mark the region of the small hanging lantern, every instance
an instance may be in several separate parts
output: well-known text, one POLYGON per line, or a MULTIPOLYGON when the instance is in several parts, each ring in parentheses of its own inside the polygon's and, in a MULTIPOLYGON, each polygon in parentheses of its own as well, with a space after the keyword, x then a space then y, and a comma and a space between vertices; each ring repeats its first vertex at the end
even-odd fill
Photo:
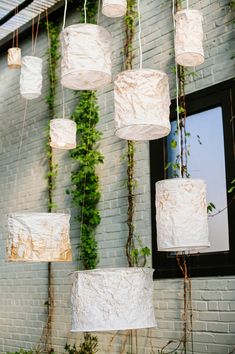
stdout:
POLYGON ((59 119, 52 119, 50 122, 50 146, 54 148, 63 149, 74 149, 76 146, 76 124, 74 121, 67 119, 57 118, 59 119))
POLYGON ((73 283, 71 300, 72 304, 72 332, 106 331, 107 330, 119 330, 154 327, 156 326, 153 303, 153 278, 152 280, 153 269, 145 268, 136 268, 109 268, 84 271, 78 271, 73 274, 73 283))
POLYGON ((22 58, 22 64, 20 80, 20 92, 23 98, 30 100, 33 99, 37 98, 41 95, 42 83, 42 59, 39 58, 34 56, 26 56, 22 58))
POLYGON ((117 17, 121 17, 125 15, 127 10, 127 0, 103 0, 102 8, 102 12, 105 16, 109 17, 113 17, 113 18, 117 17))
POLYGON ((64 29, 61 34, 62 51, 61 72, 61 82, 63 86, 75 90, 95 90, 105 86, 111 82, 111 35, 106 29, 100 26, 91 24, 75 24, 77 25, 72 25, 64 29))
POLYGON ((210 246, 208 238, 208 222, 206 196, 206 185, 204 181, 198 179, 176 178, 163 180, 156 183, 156 211, 157 233, 157 242, 159 251, 187 251, 196 252, 210 246))
POLYGON ((145 69, 123 71, 118 75, 114 83, 115 117, 116 135, 122 139, 131 140, 149 140, 158 139, 168 135, 170 131, 169 112, 170 100, 168 78, 166 74, 160 71, 145 69))
POLYGON ((8 49, 8 55, 7 59, 8 63, 8 67, 12 69, 17 69, 21 68, 21 49, 16 47, 13 47, 8 49))
POLYGON ((70 215, 58 213, 16 213, 8 215, 8 228, 7 257, 7 261, 32 262, 63 262, 72 261, 71 247, 69 237, 69 223, 70 215))
POLYGON ((203 33, 202 20, 203 18, 201 12, 197 10, 185 9, 186 10, 178 11, 175 15, 175 51, 176 63, 183 66, 196 66, 201 64, 204 62, 203 39, 203 33))

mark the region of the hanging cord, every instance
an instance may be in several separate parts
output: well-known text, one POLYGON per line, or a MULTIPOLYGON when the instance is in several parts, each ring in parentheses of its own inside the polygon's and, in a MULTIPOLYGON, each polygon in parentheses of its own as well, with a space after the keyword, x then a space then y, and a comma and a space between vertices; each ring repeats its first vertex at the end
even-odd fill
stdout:
POLYGON ((84 3, 84 22, 86 25, 87 21, 87 11, 86 7, 87 3, 87 0, 85 0, 84 3))
POLYGON ((100 7, 101 4, 101 0, 98 0, 98 4, 97 17, 97 25, 99 25, 100 19, 100 9, 101 5, 100 7))
POLYGON ((142 69, 143 63, 143 56, 142 47, 141 36, 142 30, 141 25, 141 21, 140 4, 140 0, 138 0, 137 4, 138 18, 139 29, 138 33, 139 49, 139 58, 140 62, 139 64, 139 68, 142 69))
MULTIPOLYGON (((182 163, 181 159, 182 153, 182 142, 180 134, 180 122, 179 103, 179 83, 178 70, 178 66, 176 62, 175 63, 175 72, 176 90, 176 104, 177 122, 177 130, 178 144, 179 162, 179 177, 181 178, 183 177, 182 168, 182 163)), ((172 0, 172 14, 174 29, 173 27, 174 35, 174 41, 175 39, 175 17, 174 19, 175 13, 175 0, 172 0)))
POLYGON ((36 50, 37 40, 39 30, 40 20, 40 13, 38 16, 36 31, 34 41, 33 51, 33 55, 35 55, 36 50))
MULTIPOLYGON (((18 41, 19 33, 18 25, 17 23, 16 36, 16 45, 17 49, 19 45, 19 39, 18 41)), ((16 11, 16 15, 18 15, 18 7, 17 5, 16 11)))
POLYGON ((63 21, 62 30, 64 30, 66 21, 67 9, 67 0, 65 0, 64 9, 63 21))

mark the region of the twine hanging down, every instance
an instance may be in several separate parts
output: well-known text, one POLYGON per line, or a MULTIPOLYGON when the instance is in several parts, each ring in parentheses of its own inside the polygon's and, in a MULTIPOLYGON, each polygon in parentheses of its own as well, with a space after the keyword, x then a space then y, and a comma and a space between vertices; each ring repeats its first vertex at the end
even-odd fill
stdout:
MULTIPOLYGON (((17 30, 13 32, 13 37, 12 48, 9 48, 8 51, 8 58, 7 56, 8 67, 11 69, 17 69, 21 68, 21 50, 18 46, 18 27, 17 30)), ((15 15, 19 14, 18 13, 18 5, 15 12, 15 15)))

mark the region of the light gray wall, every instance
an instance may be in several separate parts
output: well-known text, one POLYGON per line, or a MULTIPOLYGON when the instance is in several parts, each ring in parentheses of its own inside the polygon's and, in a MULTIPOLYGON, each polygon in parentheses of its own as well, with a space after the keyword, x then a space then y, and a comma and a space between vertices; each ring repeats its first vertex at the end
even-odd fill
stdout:
MULTIPOLYGON (((0 215, 1 225, 0 252, 0 352, 15 351, 20 347, 29 348, 39 343, 46 316, 45 302, 47 298, 47 264, 25 264, 5 262, 6 227, 6 217, 9 212, 20 211, 46 211, 47 206, 45 134, 48 121, 48 113, 45 101, 48 86, 46 57, 47 43, 46 34, 42 31, 38 38, 37 55, 44 59, 44 80, 42 97, 29 103, 26 119, 21 153, 18 161, 18 151, 24 113, 24 102, 19 93, 19 71, 9 71, 6 65, 6 53, 2 53, 0 59, 0 179, 0 215)), ((126 149, 126 142, 114 137, 113 104, 113 85, 109 86, 103 90, 98 92, 101 116, 99 127, 103 134, 99 147, 105 157, 104 164, 98 167, 102 196, 99 204, 102 220, 97 230, 100 256, 100 267, 122 266, 127 264, 124 251, 127 234, 126 218, 127 204, 127 192, 123 182, 126 177, 126 164, 121 158, 126 149)), ((194 353, 226 354, 235 346, 235 277, 193 278, 194 353)), ((199 76, 187 84, 187 92, 192 92, 234 77, 234 60, 231 59, 234 52, 234 32, 232 22, 232 14, 229 10, 227 0, 193 0, 189 2, 193 8, 202 10, 204 16, 205 48, 206 62, 197 69, 199 76)), ((173 42, 171 11, 171 1, 141 0, 142 13, 143 61, 144 67, 163 70, 169 75, 172 98, 174 95, 174 76, 171 69, 173 65, 173 42)), ((178 340, 182 335, 183 279, 155 280, 154 299, 158 328, 150 331, 138 330, 139 353, 149 354, 152 346, 156 352, 171 339, 178 340)), ((79 342, 80 335, 70 334, 70 296, 71 282, 69 274, 77 268, 77 246, 79 239, 79 227, 73 218, 77 211, 72 209, 71 237, 75 262, 66 264, 53 264, 52 269, 55 306, 53 318, 53 347, 57 353, 62 353, 65 342, 79 342)), ((146 245, 151 245, 149 145, 145 142, 136 144, 136 174, 138 181, 136 205, 136 229, 146 245)), ((55 200, 58 205, 57 211, 68 211, 71 205, 69 196, 65 194, 65 189, 70 187, 70 173, 75 167, 68 152, 56 152, 54 158, 60 164, 55 200)), ((122 52, 124 33, 122 19, 107 19, 102 16, 101 23, 113 34, 113 77, 122 70, 123 56, 122 52)), ((125 333, 116 335, 111 343, 112 334, 102 333, 98 335, 100 340, 100 353, 118 353, 125 339, 125 333)), ((71 114, 76 101, 73 92, 65 89, 66 113, 71 114)), ((21 46, 24 55, 31 53, 31 39, 26 37, 21 46)), ((57 98, 57 114, 61 115, 61 92, 59 87, 57 98)), ((68 17, 67 25, 78 21, 78 14, 68 17)), ((135 67, 138 67, 138 52, 136 52, 135 67)))

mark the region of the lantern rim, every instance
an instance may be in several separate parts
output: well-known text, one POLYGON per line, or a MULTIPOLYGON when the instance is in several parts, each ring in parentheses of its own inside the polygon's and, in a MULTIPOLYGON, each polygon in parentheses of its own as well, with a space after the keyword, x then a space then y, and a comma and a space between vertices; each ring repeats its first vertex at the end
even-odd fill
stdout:
POLYGON ((138 127, 138 130, 133 132, 133 124, 122 126, 124 127, 118 128, 116 129, 115 134, 117 136, 122 139, 128 140, 139 141, 148 141, 158 139, 167 136, 170 132, 171 129, 169 124, 168 127, 158 124, 149 124, 145 122, 142 122, 142 123, 138 121, 137 125, 135 122, 134 127, 138 127), (152 136, 147 138, 143 137, 142 138, 143 133, 142 130, 146 127, 147 127, 151 129, 152 136), (159 133, 159 130, 161 130, 161 133, 159 133), (130 134, 128 134, 128 131, 130 131, 130 134), (127 133, 125 134, 126 129, 127 133), (132 128, 131 130, 128 128, 132 128), (135 135, 135 137, 132 136, 135 135), (138 132, 141 131, 140 133, 138 132))
POLYGON ((108 5, 103 5, 102 10, 102 14, 106 16, 106 17, 115 18, 125 16, 127 9, 128 8, 124 5, 113 4, 106 4, 108 5), (115 8, 116 10, 118 6, 118 9, 115 14, 112 13, 112 9, 115 8))
POLYGON ((203 179, 197 178, 188 178, 184 177, 180 178, 181 177, 175 177, 177 178, 172 178, 161 180, 156 182, 155 185, 159 184, 172 183, 173 181, 177 182, 181 182, 192 181, 195 183, 202 184, 206 185, 206 183, 203 179))
POLYGON ((129 73, 136 72, 143 72, 141 73, 149 72, 154 74, 161 75, 163 79, 164 78, 167 78, 168 81, 168 75, 164 72, 160 70, 158 70, 147 68, 140 68, 136 69, 131 69, 125 70, 117 74, 114 80, 114 85, 116 81, 121 77, 124 75, 128 75, 129 73))
POLYGON ((86 274, 104 272, 113 272, 126 271, 132 272, 137 271, 144 270, 144 271, 149 273, 154 272, 154 268, 142 267, 110 267, 112 268, 106 267, 108 268, 94 268, 96 269, 81 270, 75 271, 70 275, 73 276, 77 274, 86 274))
POLYGON ((70 218, 71 214, 69 213, 61 213, 51 212, 53 213, 45 212, 15 212, 7 214, 8 217, 19 215, 28 215, 33 216, 31 215, 49 216, 47 215, 53 216, 58 215, 69 216, 70 218))
POLYGON ((102 82, 97 78, 98 81, 100 81, 98 85, 97 82, 93 85, 91 85, 91 83, 87 81, 87 85, 83 84, 80 83, 85 81, 80 77, 84 75, 84 70, 71 71, 63 76, 61 79, 61 83, 64 87, 75 90, 96 90, 105 86, 111 83, 112 82, 112 78, 111 74, 107 71, 102 71, 94 70, 88 69, 90 70, 86 70, 85 69, 86 73, 92 74, 91 73, 99 73, 103 74, 99 76, 101 76, 103 80, 102 82), (71 79, 70 81, 71 76, 75 82, 75 84, 71 84, 71 79))
POLYGON ((190 52, 179 54, 176 57, 176 61, 179 65, 188 67, 197 66, 203 64, 205 60, 204 55, 200 53, 191 51, 192 52, 190 52), (190 60, 185 60, 184 57, 187 57, 190 56, 190 60))
POLYGON ((62 146, 58 144, 54 144, 51 142, 50 141, 50 146, 55 149, 64 150, 70 150, 76 148, 77 145, 75 144, 66 144, 66 146, 62 145, 64 146, 62 146))
POLYGON ((21 67, 21 65, 19 64, 8 64, 8 67, 11 69, 20 69, 21 67))
POLYGON ((104 27, 96 24, 86 23, 80 23, 76 24, 70 25, 65 28, 61 31, 60 35, 61 37, 62 33, 66 33, 68 30, 73 29, 77 29, 84 27, 92 29, 93 28, 97 28, 102 31, 109 35, 110 37, 110 41, 112 38, 112 36, 110 32, 104 27))
POLYGON ((22 57, 22 61, 25 59, 30 59, 31 60, 32 59, 39 62, 40 63, 42 63, 43 59, 42 61, 42 58, 35 56, 31 56, 27 55, 22 57))
POLYGON ((202 12, 200 10, 194 9, 184 9, 177 11, 174 16, 175 18, 182 14, 187 13, 194 13, 196 16, 196 14, 201 16, 202 18, 202 12))
POLYGON ((190 245, 184 246, 180 246, 162 247, 158 247, 158 251, 163 252, 182 252, 187 251, 191 253, 198 253, 202 250, 206 249, 210 247, 210 242, 207 242, 207 243, 199 245, 200 246, 190 245))

